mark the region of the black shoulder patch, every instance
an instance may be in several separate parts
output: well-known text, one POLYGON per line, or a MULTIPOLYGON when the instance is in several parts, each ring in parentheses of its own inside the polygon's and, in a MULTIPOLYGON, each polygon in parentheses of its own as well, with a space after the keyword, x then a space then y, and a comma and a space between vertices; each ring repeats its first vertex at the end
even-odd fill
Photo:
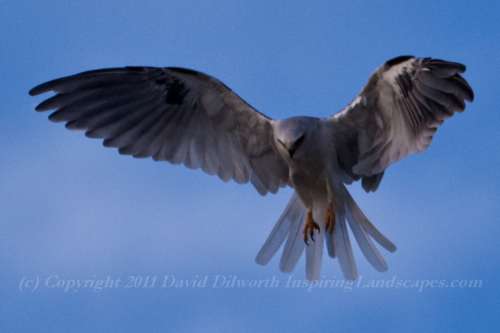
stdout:
POLYGON ((385 62, 385 64, 387 67, 391 67, 401 63, 410 59, 414 58, 414 56, 408 55, 403 55, 391 59, 385 62))
POLYGON ((179 80, 174 78, 171 82, 167 83, 167 88, 166 103, 168 104, 175 105, 179 105, 183 103, 185 97, 189 90, 185 85, 184 83, 179 80))

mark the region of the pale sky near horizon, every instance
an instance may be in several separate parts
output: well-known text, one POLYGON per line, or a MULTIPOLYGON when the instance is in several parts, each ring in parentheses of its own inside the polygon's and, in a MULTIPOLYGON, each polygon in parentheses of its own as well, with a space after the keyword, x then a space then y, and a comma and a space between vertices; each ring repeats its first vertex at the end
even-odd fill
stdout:
MULTIPOLYGON (((297 1, 96 1, 46 1, 0 0, 0 60, 2 65, 0 127, 2 132, 0 163, 0 264, 0 332, 329 332, 377 331, 394 332, 462 332, 491 331, 500 326, 498 235, 500 231, 500 113, 498 108, 500 60, 500 2, 488 1, 315 1, 307 4, 297 1), (53 78, 95 68, 134 65, 191 67, 216 76, 264 114, 278 118, 299 115, 326 116, 337 112, 355 96, 377 66, 399 54, 439 57, 467 64, 466 77, 476 92, 476 101, 441 127, 428 151, 403 160, 389 169, 378 192, 366 195, 357 183, 349 188, 370 219, 399 247, 394 254, 384 252, 390 268, 385 274, 374 271, 355 248, 362 284, 377 280, 422 281, 482 280, 481 288, 371 288, 355 287, 314 289, 296 288, 212 288, 215 278, 299 280, 304 278, 303 260, 292 275, 279 273, 277 257, 266 267, 257 266, 253 259, 291 195, 291 189, 261 198, 251 186, 229 183, 183 167, 124 157, 77 132, 71 132, 32 110, 41 99, 26 94, 32 86, 53 78), (206 288, 117 288, 60 290, 54 281, 156 278, 160 281, 209 278, 206 288), (35 291, 19 288, 26 281, 39 278, 39 286, 35 291)), ((324 257, 323 274, 326 279, 341 279, 338 264, 324 257)))

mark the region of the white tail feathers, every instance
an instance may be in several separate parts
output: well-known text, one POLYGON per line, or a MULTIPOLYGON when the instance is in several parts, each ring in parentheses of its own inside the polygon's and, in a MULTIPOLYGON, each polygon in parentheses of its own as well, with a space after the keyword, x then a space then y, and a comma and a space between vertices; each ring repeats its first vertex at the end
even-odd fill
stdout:
MULTIPOLYGON (((324 244, 324 239, 325 229, 324 225, 318 223, 320 226, 320 231, 314 230, 314 241, 310 240, 308 246, 306 246, 306 278, 309 280, 317 280, 320 278, 321 268, 322 255, 324 244)), ((304 243, 303 236, 302 238, 302 243, 304 243)))
POLYGON ((336 221, 333 233, 332 241, 336 256, 338 258, 341 269, 345 278, 349 280, 355 280, 358 276, 357 269, 353 253, 346 222, 346 216, 345 209, 337 203, 336 210, 336 221))
MULTIPOLYGON (((256 263, 263 265, 267 264, 282 245, 286 238, 288 238, 284 251, 289 253, 289 249, 291 240, 296 237, 292 234, 300 234, 300 229, 306 210, 296 193, 294 193, 289 201, 288 205, 283 212, 263 245, 256 258, 256 263)), ((293 266, 292 266, 289 271, 293 270, 293 266)))
POLYGON ((357 279, 358 274, 347 227, 348 224, 363 254, 369 263, 378 271, 385 271, 389 268, 374 243, 373 240, 390 252, 394 252, 397 247, 390 241, 368 220, 344 186, 341 186, 340 193, 336 192, 335 203, 335 210, 336 220, 333 235, 325 231, 325 214, 327 206, 319 203, 313 210, 314 221, 320 225, 320 231, 314 230, 314 241, 310 241, 307 247, 304 242, 303 231, 306 214, 306 208, 295 192, 284 211, 257 255, 256 262, 262 265, 267 264, 286 240, 280 262, 280 271, 289 272, 293 271, 305 248, 306 252, 306 279, 311 280, 316 280, 320 278, 323 247, 326 245, 329 256, 333 258, 338 258, 341 269, 345 278, 352 280, 357 279))

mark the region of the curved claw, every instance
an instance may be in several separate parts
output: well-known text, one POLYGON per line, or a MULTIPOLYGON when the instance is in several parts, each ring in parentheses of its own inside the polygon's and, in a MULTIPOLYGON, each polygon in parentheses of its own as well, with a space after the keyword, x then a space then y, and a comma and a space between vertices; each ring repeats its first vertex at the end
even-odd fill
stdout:
POLYGON ((314 242, 315 240, 314 235, 314 231, 316 230, 320 231, 320 227, 319 226, 313 219, 311 210, 308 210, 307 214, 307 218, 305 224, 303 232, 304 234, 304 241, 307 246, 309 246, 309 238, 314 242))

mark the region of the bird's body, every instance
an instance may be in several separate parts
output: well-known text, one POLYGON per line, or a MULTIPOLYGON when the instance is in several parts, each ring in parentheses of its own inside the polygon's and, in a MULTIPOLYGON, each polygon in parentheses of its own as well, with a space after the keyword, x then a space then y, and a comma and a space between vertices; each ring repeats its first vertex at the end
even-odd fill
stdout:
POLYGON ((334 156, 334 152, 331 148, 331 143, 324 139, 327 133, 324 122, 321 119, 312 117, 294 117, 273 123, 274 132, 279 152, 288 165, 290 185, 295 189, 302 201, 308 207, 312 207, 315 198, 326 196, 326 187, 325 176, 329 174, 329 165, 333 160, 325 157, 330 155, 334 156), (289 152, 291 149, 293 152, 293 158, 289 152), (305 145, 307 149, 303 149, 305 145))
POLYGON ((88 137, 104 138, 104 145, 118 148, 120 153, 183 164, 191 168, 200 168, 208 174, 215 174, 225 181, 232 179, 239 183, 251 182, 260 194, 275 193, 280 187, 291 186, 295 193, 255 259, 258 263, 266 265, 284 243, 280 266, 283 271, 292 271, 305 248, 307 279, 319 278, 324 243, 330 256, 338 259, 345 278, 356 279, 357 272, 349 236, 348 226, 367 260, 379 271, 387 271, 387 264, 373 241, 389 251, 395 251, 395 246, 368 220, 344 186, 360 179, 367 193, 377 189, 388 166, 409 154, 425 150, 429 145, 435 132, 445 119, 465 109, 465 101, 473 101, 473 91, 461 75, 466 70, 462 64, 437 59, 402 56, 387 61, 372 76, 359 95, 343 110, 332 117, 318 118, 301 116, 280 120, 273 120, 258 112, 221 82, 203 73, 183 68, 127 67, 89 71, 41 84, 30 91, 32 96, 52 90, 57 94, 38 105, 37 111, 56 110, 48 117, 54 121, 65 121, 68 128, 85 130, 88 137))

